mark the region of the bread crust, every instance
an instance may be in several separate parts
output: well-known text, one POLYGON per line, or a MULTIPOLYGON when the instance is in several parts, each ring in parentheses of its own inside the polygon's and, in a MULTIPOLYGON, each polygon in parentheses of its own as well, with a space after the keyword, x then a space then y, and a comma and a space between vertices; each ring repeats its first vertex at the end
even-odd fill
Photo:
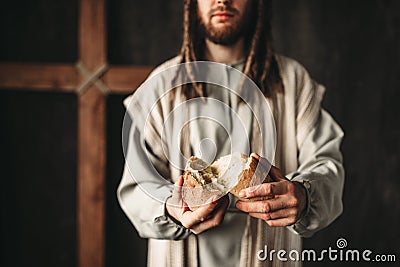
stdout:
POLYGON ((197 180, 189 171, 185 171, 183 175, 184 177, 184 181, 182 189, 182 197, 185 202, 191 210, 194 210, 201 206, 206 204, 210 202, 211 198, 214 196, 222 196, 222 192, 218 190, 210 190, 197 181, 197 180))
POLYGON ((261 164, 259 164, 258 160, 252 157, 249 157, 249 167, 243 170, 243 171, 239 177, 239 180, 236 186, 233 187, 229 192, 233 195, 240 200, 245 201, 255 201, 269 199, 273 198, 273 196, 259 197, 252 198, 248 199, 249 198, 243 198, 239 197, 239 192, 244 189, 253 186, 257 184, 256 181, 263 177, 265 177, 262 183, 268 183, 273 181, 269 175, 269 171, 261 164))
MULTIPOLYGON (((264 178, 263 183, 273 182, 268 173, 269 170, 258 162, 258 160, 252 157, 249 157, 247 166, 239 175, 237 184, 228 191, 240 200, 245 201, 255 201, 269 199, 273 198, 273 196, 259 197, 248 199, 239 197, 239 193, 241 190, 252 186, 258 184, 257 181, 264 178)), ((192 211, 200 206, 206 204, 214 196, 222 196, 224 193, 221 191, 210 188, 202 184, 192 175, 190 171, 185 171, 183 175, 184 177, 184 181, 182 191, 182 195, 183 199, 192 211)))

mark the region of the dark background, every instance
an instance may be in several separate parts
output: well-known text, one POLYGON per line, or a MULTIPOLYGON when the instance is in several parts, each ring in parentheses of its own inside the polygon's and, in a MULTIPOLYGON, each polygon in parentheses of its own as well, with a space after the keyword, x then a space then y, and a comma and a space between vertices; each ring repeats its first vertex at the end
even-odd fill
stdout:
MULTIPOLYGON (((395 0, 367 1, 274 0, 273 24, 276 50, 301 62, 309 71, 313 78, 327 87, 324 106, 346 131, 343 149, 346 171, 343 215, 330 226, 304 241, 305 248, 323 249, 336 246, 336 240, 341 237, 347 240, 348 248, 369 249, 375 253, 396 254, 399 261, 400 223, 400 127, 399 123, 400 77, 400 2, 395 0)), ((0 266, 76 266, 76 207, 77 99, 74 94, 29 92, 22 90, 16 91, 0 88, 1 206, 1 235, 0 266)), ((75 63, 77 59, 77 38, 78 4, 76 0, 24 0, 20 1, 1 1, 0 18, 0 62, 56 62, 75 63)), ((143 1, 121 0, 113 1, 107 2, 108 60, 110 64, 148 65, 154 66, 177 54, 181 40, 182 16, 181 1, 149 0, 143 1)), ((124 109, 121 102, 125 95, 109 95, 107 101, 107 207, 106 260, 107 266, 144 266, 146 259, 146 241, 140 239, 118 205, 115 192, 121 176, 123 160, 120 138, 124 109)), ((341 266, 357 266, 356 263, 340 263, 341 266)), ((304 266, 320 266, 320 263, 308 263, 304 266)))

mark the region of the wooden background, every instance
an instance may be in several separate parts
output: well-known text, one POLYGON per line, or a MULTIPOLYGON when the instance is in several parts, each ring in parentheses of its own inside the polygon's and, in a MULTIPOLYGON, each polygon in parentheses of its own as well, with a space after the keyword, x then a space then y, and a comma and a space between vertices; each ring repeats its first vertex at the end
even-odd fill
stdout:
MULTIPOLYGON (((177 53, 181 38, 181 1, 150 0, 146 1, 116 0, 112 1, 78 0, 23 0, 19 1, 2 1, 0 12, 0 114, 1 180, 1 266, 144 266, 146 259, 146 242, 140 239, 118 205, 115 194, 123 166, 121 142, 121 124, 124 111, 121 101, 127 94, 135 89, 152 67, 177 53)), ((400 98, 400 3, 394 0, 320 1, 314 0, 274 1, 274 15, 273 22, 276 50, 301 62, 309 71, 312 77, 327 87, 324 105, 344 128, 346 136, 343 145, 346 173, 343 215, 329 227, 304 242, 306 248, 324 249, 335 244, 338 238, 346 238, 350 248, 370 249, 376 253, 398 254, 400 215, 400 134, 398 102, 400 98)), ((357 266, 356 263, 339 263, 346 266, 357 266)), ((320 266, 320 263, 307 263, 306 266, 320 266)))

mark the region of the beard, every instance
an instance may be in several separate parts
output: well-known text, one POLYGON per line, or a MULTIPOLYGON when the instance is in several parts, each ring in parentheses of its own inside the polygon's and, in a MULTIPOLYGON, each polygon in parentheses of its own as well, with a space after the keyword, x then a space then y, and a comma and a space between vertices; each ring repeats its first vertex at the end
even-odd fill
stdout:
POLYGON ((223 9, 214 10, 207 15, 210 17, 209 22, 205 23, 201 15, 198 13, 199 27, 200 33, 206 38, 212 42, 216 44, 223 45, 227 46, 235 44, 240 39, 245 36, 246 33, 249 28, 250 20, 251 15, 250 8, 247 8, 241 17, 235 19, 229 24, 218 27, 212 24, 211 19, 212 14, 217 11, 229 11, 233 13, 237 16, 238 12, 228 6, 223 9))

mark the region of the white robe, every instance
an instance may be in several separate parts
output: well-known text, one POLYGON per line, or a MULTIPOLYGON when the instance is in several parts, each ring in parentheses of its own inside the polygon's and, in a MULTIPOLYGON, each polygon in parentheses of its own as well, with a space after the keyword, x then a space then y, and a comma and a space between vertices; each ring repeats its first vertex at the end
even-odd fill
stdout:
MULTIPOLYGON (((312 80, 302 66, 293 60, 281 56, 277 57, 285 92, 270 102, 275 116, 278 140, 274 162, 286 175, 288 179, 305 183, 308 195, 307 214, 293 226, 272 228, 263 221, 249 218, 245 213, 238 212, 234 207, 235 199, 231 196, 231 203, 222 225, 196 236, 182 226, 176 223, 166 215, 164 202, 171 196, 172 186, 157 186, 158 177, 156 171, 173 181, 177 178, 178 172, 168 165, 169 154, 177 154, 172 144, 165 144, 167 151, 162 149, 158 123, 163 123, 175 106, 166 105, 162 100, 159 104, 159 117, 154 116, 154 129, 150 129, 147 134, 138 127, 135 118, 140 120, 138 114, 139 110, 129 105, 131 96, 124 101, 133 120, 130 133, 124 173, 118 191, 118 198, 121 206, 142 238, 149 238, 149 265, 154 266, 277 266, 301 266, 300 262, 287 261, 283 262, 276 259, 271 262, 258 260, 256 253, 267 245, 269 250, 285 249, 288 253, 292 248, 301 252, 301 236, 307 237, 330 224, 342 211, 342 196, 344 177, 340 148, 343 132, 329 114, 319 106, 325 89, 312 80), (162 202, 151 197, 147 191, 151 190, 162 202), (147 185, 146 190, 140 188, 141 183, 147 185)), ((243 153, 258 151, 250 144, 242 140, 241 136, 236 134, 232 141, 228 141, 227 136, 239 131, 234 124, 228 124, 231 119, 228 115, 223 117, 228 121, 222 122, 231 126, 227 133, 222 132, 220 127, 200 120, 190 125, 190 151, 199 157, 198 145, 205 137, 216 141, 215 158, 229 154, 232 142, 243 153)), ((208 95, 238 108, 231 95, 212 86, 207 86, 208 95)), ((140 105, 152 105, 162 92, 150 93, 140 105)), ((179 59, 175 58, 165 63, 155 70, 153 74, 177 63, 179 59)), ((251 114, 242 109, 239 115, 244 121, 251 121, 251 114)), ((219 77, 229 84, 230 75, 219 77)), ((241 70, 242 63, 232 66, 241 70)), ((175 131, 167 127, 166 131, 175 131)), ((252 132, 251 126, 247 131, 252 132)))

